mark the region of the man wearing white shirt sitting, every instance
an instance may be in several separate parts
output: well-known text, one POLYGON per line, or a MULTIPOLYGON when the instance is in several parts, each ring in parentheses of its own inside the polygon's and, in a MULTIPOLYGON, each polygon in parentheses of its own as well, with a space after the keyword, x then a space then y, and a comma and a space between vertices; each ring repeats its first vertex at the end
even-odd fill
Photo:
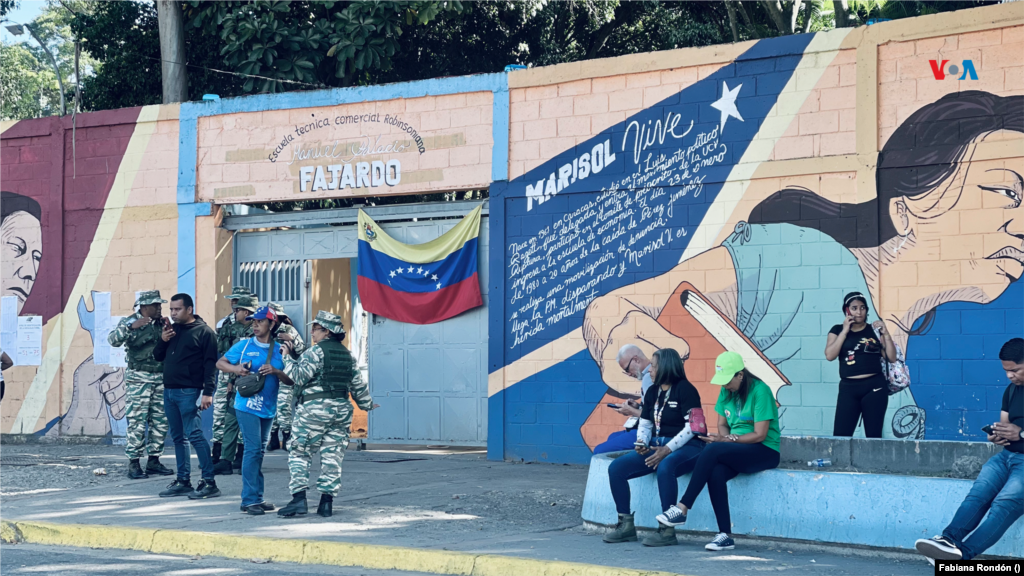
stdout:
MULTIPOLYGON (((594 455, 617 451, 632 450, 637 438, 637 426, 641 411, 641 404, 630 399, 614 410, 629 418, 624 425, 625 429, 611 434, 606 441, 594 448, 594 455)), ((652 384, 650 373, 650 361, 638 346, 631 344, 626 344, 620 348, 616 359, 621 369, 628 375, 641 381, 641 399, 652 384)))

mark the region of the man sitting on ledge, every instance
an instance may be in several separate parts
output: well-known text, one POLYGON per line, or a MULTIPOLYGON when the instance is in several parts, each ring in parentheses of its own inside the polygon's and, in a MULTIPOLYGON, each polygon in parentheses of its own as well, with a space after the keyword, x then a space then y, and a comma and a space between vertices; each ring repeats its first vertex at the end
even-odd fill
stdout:
POLYGON ((1024 387, 1024 338, 1014 338, 1005 343, 998 354, 1010 383, 1003 394, 999 421, 986 428, 988 441, 1004 447, 1002 451, 988 460, 981 470, 971 490, 942 534, 931 539, 917 539, 916 549, 934 565, 934 560, 971 560, 994 545, 1024 512, 1024 387))
MULTIPOLYGON (((612 452, 632 450, 636 441, 641 407, 639 403, 627 399, 615 410, 628 418, 624 426, 624 430, 612 433, 606 441, 596 446, 593 451, 594 455, 612 452)), ((650 366, 651 362, 638 346, 631 344, 626 344, 619 351, 617 357, 618 364, 626 374, 641 381, 641 400, 652 385, 652 380, 650 374, 650 366)))

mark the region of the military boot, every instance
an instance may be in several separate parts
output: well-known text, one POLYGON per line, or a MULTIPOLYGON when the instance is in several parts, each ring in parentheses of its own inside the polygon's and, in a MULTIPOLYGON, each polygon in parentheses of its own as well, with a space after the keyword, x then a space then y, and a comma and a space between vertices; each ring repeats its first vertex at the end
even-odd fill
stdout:
POLYGON ((316 514, 324 518, 332 516, 333 512, 333 496, 326 494, 322 494, 316 514))
POLYGON ((278 510, 278 515, 284 517, 292 517, 296 515, 304 515, 308 513, 306 494, 305 490, 293 494, 292 500, 285 506, 278 510))
POLYGON ((614 530, 604 536, 603 540, 607 543, 618 543, 630 541, 637 541, 637 535, 634 523, 634 514, 620 514, 618 516, 618 522, 614 530))
POLYGON ((277 431, 273 431, 272 430, 267 448, 268 452, 274 451, 280 449, 281 447, 277 431))
POLYGON ((139 459, 131 459, 128 470, 127 476, 131 479, 144 479, 149 478, 145 471, 143 471, 140 464, 139 459))
POLYGON ((678 544, 675 533, 675 527, 669 526, 659 523, 657 531, 653 534, 646 536, 641 542, 644 546, 653 547, 669 546, 678 544))
POLYGON ((222 448, 222 442, 213 442, 211 453, 213 464, 217 464, 221 460, 222 448))
POLYGON ((291 435, 290 431, 283 431, 282 433, 281 446, 284 451, 289 451, 289 445, 288 443, 290 439, 291 435))
POLYGON ((172 475, 176 473, 162 464, 159 459, 159 456, 154 456, 152 455, 148 457, 147 465, 145 471, 148 474, 165 475, 172 475))

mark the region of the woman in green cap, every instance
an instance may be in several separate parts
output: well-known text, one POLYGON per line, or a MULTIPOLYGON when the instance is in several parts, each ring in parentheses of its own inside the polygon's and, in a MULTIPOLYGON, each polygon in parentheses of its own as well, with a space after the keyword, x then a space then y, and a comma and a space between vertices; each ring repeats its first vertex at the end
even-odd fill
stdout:
POLYGON ((685 525, 687 513, 706 484, 720 533, 704 548, 711 551, 734 549, 734 543, 730 536, 731 522, 727 489, 727 482, 741 473, 749 474, 778 467, 780 460, 780 434, 777 405, 770 388, 745 368, 742 357, 736 352, 724 352, 717 357, 715 373, 710 382, 723 387, 715 406, 718 417, 718 434, 701 437, 708 444, 698 458, 688 486, 680 502, 656 517, 661 524, 669 526, 685 525))

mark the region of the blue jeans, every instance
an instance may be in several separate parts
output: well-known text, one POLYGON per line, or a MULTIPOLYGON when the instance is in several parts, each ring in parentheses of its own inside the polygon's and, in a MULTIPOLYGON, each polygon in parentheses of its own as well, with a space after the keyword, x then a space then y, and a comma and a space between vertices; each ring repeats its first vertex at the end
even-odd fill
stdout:
POLYGON ((190 451, 185 438, 196 451, 204 481, 214 482, 211 448, 201 429, 201 420, 197 404, 203 390, 190 388, 178 389, 165 388, 164 393, 165 409, 169 426, 169 433, 174 443, 177 468, 177 479, 186 482, 190 482, 190 451))
MULTIPOLYGON (((615 459, 609 467, 609 481, 618 514, 631 514, 630 501, 631 496, 628 480, 656 473, 662 510, 666 510, 675 504, 678 492, 677 477, 692 471, 705 443, 695 437, 685 445, 665 457, 659 464, 656 470, 649 468, 645 461, 652 453, 643 456, 638 454, 635 450, 615 459)), ((651 443, 651 447, 665 445, 671 438, 655 438, 651 443)))
POLYGON ((264 478, 262 467, 266 447, 274 419, 262 417, 236 409, 236 416, 243 440, 244 450, 242 465, 242 505, 247 506, 262 503, 264 491, 264 478))
POLYGON ((596 446, 593 451, 594 455, 611 452, 629 450, 633 450, 637 437, 637 429, 617 431, 611 434, 605 442, 596 446))
POLYGON ((1012 524, 1024 514, 1024 454, 1011 452, 1004 449, 984 465, 970 491, 942 535, 956 543, 962 552, 964 560, 969 560, 983 553, 998 541, 1012 524))

